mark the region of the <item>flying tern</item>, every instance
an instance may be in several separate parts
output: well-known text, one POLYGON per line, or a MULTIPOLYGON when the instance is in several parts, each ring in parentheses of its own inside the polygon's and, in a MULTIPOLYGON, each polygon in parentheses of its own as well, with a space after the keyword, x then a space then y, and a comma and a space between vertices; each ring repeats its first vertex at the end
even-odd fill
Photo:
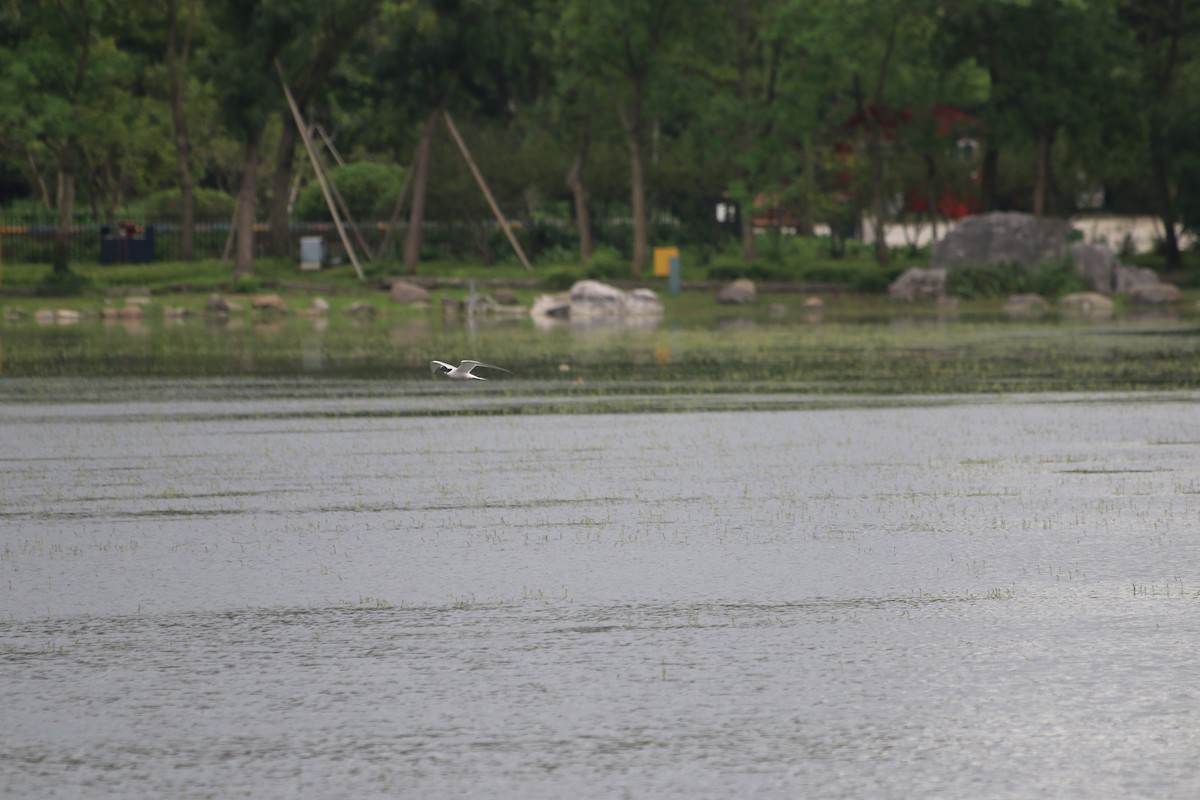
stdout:
POLYGON ((499 367, 472 360, 465 360, 457 367, 434 359, 429 366, 434 374, 439 374, 448 378, 462 380, 488 380, 471 372, 478 367, 497 370, 511 374, 509 370, 499 367))

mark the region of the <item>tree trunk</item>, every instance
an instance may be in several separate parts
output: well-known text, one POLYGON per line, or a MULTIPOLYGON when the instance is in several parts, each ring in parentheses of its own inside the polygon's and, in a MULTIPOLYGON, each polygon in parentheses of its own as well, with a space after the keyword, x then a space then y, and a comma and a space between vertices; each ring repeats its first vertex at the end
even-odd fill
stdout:
POLYGON ((54 254, 52 264, 54 275, 64 275, 70 272, 69 264, 70 258, 70 240, 74 209, 76 180, 74 157, 74 142, 69 141, 60 160, 60 170, 58 178, 57 207, 57 225, 54 254))
POLYGON ((879 117, 883 110, 884 90, 895 43, 899 21, 893 20, 888 32, 883 56, 876 76, 870 109, 863 108, 862 89, 856 86, 860 114, 866 123, 868 136, 867 143, 869 179, 871 186, 871 198, 870 205, 874 238, 874 250, 877 263, 886 264, 890 259, 890 252, 886 240, 885 226, 886 208, 886 197, 882 126, 879 117))
POLYGON ((756 241, 754 227, 754 196, 757 183, 754 178, 750 157, 755 145, 755 125, 753 116, 750 112, 752 102, 750 81, 752 46, 756 38, 751 17, 750 2, 743 0, 738 5, 736 17, 738 49, 737 65, 738 77, 737 85, 738 101, 743 113, 740 147, 741 162, 737 169, 737 174, 743 184, 745 197, 740 205, 743 212, 750 211, 739 215, 742 257, 746 263, 753 262, 757 257, 756 241))
POLYGON ((985 150, 981 167, 980 209, 984 213, 994 212, 997 208, 997 182, 1000 153, 998 148, 993 144, 989 142, 985 150))
POLYGON ((637 135, 631 134, 629 138, 631 165, 631 196, 634 231, 631 273, 634 279, 640 278, 643 269, 648 259, 648 231, 641 144, 637 135))
POLYGON ((753 262, 757 257, 756 237, 754 228, 755 200, 751 187, 749 169, 739 169, 746 188, 743 199, 738 205, 738 224, 740 232, 742 259, 748 263, 753 262))
POLYGON ((886 200, 884 182, 884 174, 882 132, 878 120, 873 120, 869 127, 868 138, 868 156, 871 187, 871 210, 875 260, 880 264, 886 264, 890 259, 890 251, 887 244, 885 227, 886 215, 886 200))
POLYGON ((32 149, 27 148, 26 153, 33 177, 39 189, 43 204, 48 211, 54 207, 48 187, 34 156, 32 149))
POLYGON ((587 126, 584 124, 577 150, 565 179, 566 186, 571 191, 574 201, 575 219, 579 238, 580 264, 586 267, 592 254, 592 236, 587 192, 583 182, 582 175, 589 148, 590 138, 587 126))
POLYGON ((1164 231, 1164 245, 1166 264, 1172 268, 1182 267, 1182 259, 1176 229, 1176 210, 1171 190, 1167 158, 1163 151, 1162 134, 1157 121, 1152 114, 1150 122, 1149 139, 1154 197, 1157 204, 1164 231))
MULTIPOLYGON (((925 154, 924 158, 926 166, 926 186, 925 191, 931 228, 931 241, 938 241, 938 217, 940 212, 938 195, 936 162, 932 155, 925 154)), ((913 243, 910 248, 915 252, 917 245, 913 243)))
POLYGON ((237 240, 234 274, 238 276, 252 274, 254 270, 254 247, 257 189, 262 134, 258 133, 246 146, 243 165, 242 184, 239 192, 236 222, 237 240))
POLYGON ((1036 161, 1032 205, 1033 215, 1040 217, 1046 214, 1050 167, 1050 154, 1052 142, 1052 135, 1040 131, 1037 136, 1036 147, 1036 161))
POLYGON ((814 201, 819 191, 816 178, 816 156, 811 136, 804 134, 801 141, 803 166, 801 180, 803 191, 803 195, 800 203, 797 233, 802 236, 814 236, 816 217, 814 201))
POLYGON ((289 209, 295 152, 298 133, 295 124, 284 124, 281 129, 271 182, 271 192, 269 213, 270 251, 274 257, 288 257, 291 244, 289 225, 289 209))
POLYGON ((630 154, 631 182, 631 202, 633 221, 633 240, 631 273, 633 278, 639 279, 648 259, 648 234, 642 142, 644 125, 643 118, 643 90, 642 79, 634 79, 632 100, 630 109, 618 108, 619 113, 626 132, 630 154))
POLYGON ((187 27, 181 49, 177 40, 177 0, 171 0, 168 7, 167 63, 170 76, 170 100, 176 159, 179 178, 181 205, 181 227, 180 256, 182 260, 189 261, 195 259, 195 212, 194 183, 190 168, 190 140, 186 112, 187 66, 195 15, 196 0, 189 0, 187 27))
POLYGON ((743 260, 748 263, 754 261, 757 257, 756 240, 754 226, 754 207, 753 200, 738 205, 739 211, 738 222, 740 230, 742 255, 743 260))
POLYGON ((441 111, 440 107, 431 113, 418 143, 414 157, 412 196, 408 225, 404 245, 404 271, 408 274, 415 274, 419 265, 423 223, 429 171, 431 143, 435 127, 441 111))

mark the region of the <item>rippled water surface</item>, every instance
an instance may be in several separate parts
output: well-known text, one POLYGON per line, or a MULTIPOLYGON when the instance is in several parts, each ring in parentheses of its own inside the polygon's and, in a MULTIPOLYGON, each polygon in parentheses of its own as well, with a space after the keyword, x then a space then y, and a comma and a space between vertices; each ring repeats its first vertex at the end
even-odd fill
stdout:
POLYGON ((529 798, 1196 797, 1200 791, 1200 700, 1195 679, 1200 640, 1200 420, 1196 393, 879 398, 790 398, 781 410, 678 410, 673 413, 506 414, 525 405, 519 381, 491 393, 400 391, 349 383, 145 382, 108 386, 71 379, 51 384, 52 403, 10 382, 0 419, 0 796, 529 798))

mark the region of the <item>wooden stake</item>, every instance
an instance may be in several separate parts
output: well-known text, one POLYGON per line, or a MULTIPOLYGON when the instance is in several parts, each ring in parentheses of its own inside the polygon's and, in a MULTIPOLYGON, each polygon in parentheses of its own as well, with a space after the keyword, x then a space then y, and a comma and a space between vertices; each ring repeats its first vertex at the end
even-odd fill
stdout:
POLYGON ((443 110, 443 118, 450 132, 498 221, 507 237, 526 269, 532 271, 531 265, 518 242, 508 222, 496 202, 451 118, 448 111, 443 110))
POLYGON ((331 139, 320 124, 315 127, 326 147, 333 156, 338 165, 344 167, 346 164, 340 153, 334 145, 331 139))
POLYGON ((280 63, 276 60, 275 65, 279 74, 282 86, 295 122, 300 133, 319 183, 343 245, 352 262, 360 281, 366 282, 365 276, 356 254, 342 223, 313 143, 298 107, 288 86, 280 63))
MULTIPOLYGON (((341 211, 355 235, 357 241, 367 258, 371 258, 371 249, 366 242, 357 223, 354 219, 335 181, 330 178, 329 183, 341 211)), ((309 135, 311 139, 314 128, 319 135, 326 148, 340 167, 345 167, 346 163, 328 135, 321 125, 311 125, 309 135)), ((325 174, 328 178, 328 169, 325 174)))
MULTIPOLYGON (((370 249, 365 241, 357 223, 353 218, 348 206, 336 184, 330 177, 323 161, 321 166, 324 171, 330 189, 344 218, 351 228, 359 245, 367 256, 370 257, 370 249)), ((316 150, 318 159, 320 159, 320 152, 316 150)))

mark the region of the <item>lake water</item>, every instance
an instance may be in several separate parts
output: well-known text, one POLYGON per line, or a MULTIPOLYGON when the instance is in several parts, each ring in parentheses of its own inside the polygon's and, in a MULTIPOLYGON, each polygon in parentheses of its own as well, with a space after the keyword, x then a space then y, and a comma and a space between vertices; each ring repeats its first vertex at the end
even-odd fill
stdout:
POLYGON ((1195 682, 1200 620, 1200 392, 787 399, 784 410, 529 414, 523 382, 401 390, 349 381, 62 381, 5 384, 0 421, 0 797, 798 798, 1194 798, 1200 794, 1200 692, 1195 682))

